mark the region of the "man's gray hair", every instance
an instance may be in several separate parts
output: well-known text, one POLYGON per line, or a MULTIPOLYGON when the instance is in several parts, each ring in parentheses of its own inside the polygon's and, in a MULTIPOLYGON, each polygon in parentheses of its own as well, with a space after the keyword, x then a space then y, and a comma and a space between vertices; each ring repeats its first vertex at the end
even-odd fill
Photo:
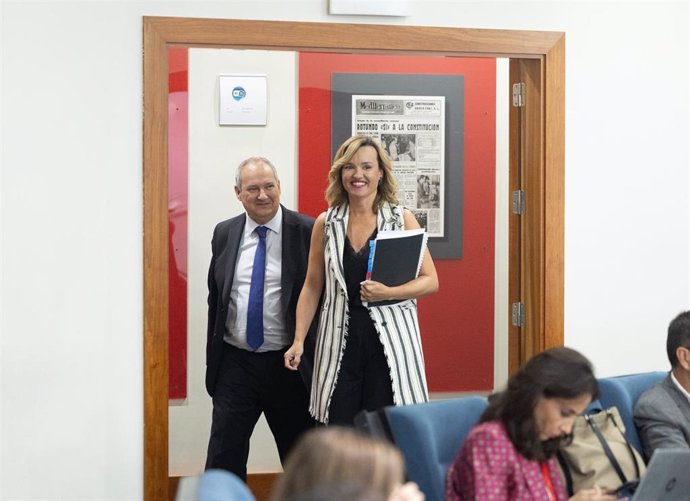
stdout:
POLYGON ((254 156, 246 159, 242 161, 239 165, 236 170, 235 179, 235 186, 241 190, 241 172, 244 167, 249 164, 257 163, 262 163, 270 167, 277 182, 280 184, 280 182, 277 171, 274 165, 267 158, 259 156, 254 156))

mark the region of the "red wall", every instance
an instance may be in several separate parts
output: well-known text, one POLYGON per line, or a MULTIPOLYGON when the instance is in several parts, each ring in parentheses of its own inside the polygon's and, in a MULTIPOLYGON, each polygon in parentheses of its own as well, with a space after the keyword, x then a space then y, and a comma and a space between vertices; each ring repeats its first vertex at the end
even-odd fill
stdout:
MULTIPOLYGON (((331 113, 330 90, 331 74, 335 72, 444 74, 463 75, 465 84, 464 163, 463 258, 455 260, 435 260, 440 282, 439 293, 419 300, 419 313, 430 392, 488 390, 493 389, 494 311, 495 150, 496 63, 494 59, 356 55, 344 54, 300 53, 299 61, 299 211, 315 216, 327 208, 324 196, 330 162, 331 113)), ((451 193, 445 203, 453 203, 453 197, 451 193)))

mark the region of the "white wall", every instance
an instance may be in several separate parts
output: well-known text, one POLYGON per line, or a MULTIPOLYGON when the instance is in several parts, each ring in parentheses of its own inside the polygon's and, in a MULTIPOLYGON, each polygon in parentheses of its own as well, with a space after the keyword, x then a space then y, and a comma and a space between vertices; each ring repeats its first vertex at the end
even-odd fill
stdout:
MULTIPOLYGON (((0 494, 1 499, 90 500, 140 500, 142 489, 142 320, 141 15, 154 15, 346 22, 389 22, 384 18, 328 17, 324 0, 226 2, 2 2, 2 290, 0 494)), ((413 1, 414 14, 390 23, 466 27, 567 31, 566 166, 566 342, 590 355, 602 375, 665 368, 662 343, 669 318, 689 304, 689 97, 690 8, 688 2, 467 2, 413 1)))

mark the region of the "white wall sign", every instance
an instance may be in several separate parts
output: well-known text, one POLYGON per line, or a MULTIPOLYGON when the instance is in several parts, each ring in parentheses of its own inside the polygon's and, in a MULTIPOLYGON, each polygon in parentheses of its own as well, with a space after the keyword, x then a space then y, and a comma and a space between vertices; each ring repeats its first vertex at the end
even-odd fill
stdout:
POLYGON ((263 75, 220 75, 219 80, 219 125, 267 125, 267 77, 263 75))
POLYGON ((392 16, 407 16, 411 14, 411 0, 330 0, 329 5, 329 14, 336 15, 369 15, 392 16))

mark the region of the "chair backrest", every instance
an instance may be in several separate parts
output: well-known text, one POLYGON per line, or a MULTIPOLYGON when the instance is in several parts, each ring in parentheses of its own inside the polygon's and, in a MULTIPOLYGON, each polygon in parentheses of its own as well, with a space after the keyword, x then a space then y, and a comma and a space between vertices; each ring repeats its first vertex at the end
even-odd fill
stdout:
POLYGON ((468 432, 476 423, 487 405, 487 398, 477 396, 469 396, 414 405, 395 407, 386 407, 385 413, 395 444, 399 447, 404 457, 409 480, 416 482, 424 493, 427 501, 443 501, 444 495, 446 474, 449 466, 456 456, 468 432))
POLYGON ((603 409, 612 406, 617 406, 626 430, 626 436, 631 444, 643 455, 643 450, 633 418, 633 409, 639 397, 645 390, 658 383, 666 377, 667 373, 659 371, 618 376, 598 379, 600 394, 599 400, 603 409))
POLYGON ((386 416, 386 412, 384 408, 372 411, 361 410, 354 418, 354 426, 361 432, 367 435, 386 440, 393 443, 394 441, 386 416))
POLYGON ((232 473, 224 470, 216 469, 211 469, 205 471, 201 476, 198 486, 196 501, 255 501, 255 498, 245 483, 239 477, 232 473))

